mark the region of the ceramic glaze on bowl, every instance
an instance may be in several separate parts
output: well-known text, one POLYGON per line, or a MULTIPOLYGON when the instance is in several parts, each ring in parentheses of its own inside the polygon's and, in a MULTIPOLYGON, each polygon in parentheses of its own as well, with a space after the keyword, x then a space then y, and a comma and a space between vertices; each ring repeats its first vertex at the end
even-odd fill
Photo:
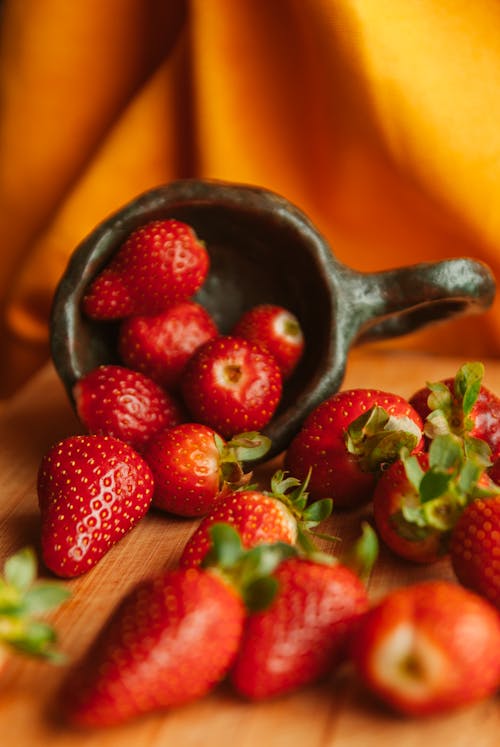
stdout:
POLYGON ((86 288, 133 230, 154 219, 176 218, 191 225, 207 246, 211 265, 207 280, 195 298, 210 311, 222 333, 228 333, 244 311, 257 303, 275 303, 287 307, 298 317, 304 332, 307 347, 298 368, 285 386, 280 408, 264 432, 271 438, 273 446, 266 459, 284 450, 299 428, 305 416, 324 399, 338 390, 343 380, 349 348, 355 344, 407 334, 426 325, 460 315, 486 311, 495 297, 495 281, 487 265, 468 257, 419 264, 376 273, 358 273, 337 260, 329 243, 302 211, 281 196, 263 188, 217 181, 188 179, 174 182, 145 192, 99 224, 74 251, 54 296, 51 320, 51 350, 54 364, 74 407, 72 388, 80 377, 101 363, 118 362, 116 347, 117 323, 92 321, 81 313, 81 301, 86 288))

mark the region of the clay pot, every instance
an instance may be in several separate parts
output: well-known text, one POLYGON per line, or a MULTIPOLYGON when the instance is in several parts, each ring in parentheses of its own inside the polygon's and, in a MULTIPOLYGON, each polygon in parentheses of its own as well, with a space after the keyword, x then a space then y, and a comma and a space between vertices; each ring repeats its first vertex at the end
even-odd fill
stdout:
POLYGON ((91 321, 81 313, 81 298, 89 283, 133 230, 152 220, 174 217, 190 224, 205 242, 212 262, 209 277, 195 298, 209 310, 222 333, 229 332, 243 311, 260 302, 278 303, 290 309, 301 320, 307 349, 293 377, 286 383, 280 408, 265 432, 273 441, 271 456, 284 450, 308 413, 342 384, 349 349, 353 344, 404 335, 431 323, 459 315, 482 312, 492 304, 496 286, 489 268, 477 260, 462 258, 419 264, 376 273, 358 273, 337 260, 328 242, 301 210, 279 195, 262 188, 208 180, 182 180, 145 192, 102 222, 75 250, 54 296, 51 321, 51 347, 54 364, 73 404, 72 387, 81 376, 101 363, 118 362, 116 350, 117 323, 91 321))

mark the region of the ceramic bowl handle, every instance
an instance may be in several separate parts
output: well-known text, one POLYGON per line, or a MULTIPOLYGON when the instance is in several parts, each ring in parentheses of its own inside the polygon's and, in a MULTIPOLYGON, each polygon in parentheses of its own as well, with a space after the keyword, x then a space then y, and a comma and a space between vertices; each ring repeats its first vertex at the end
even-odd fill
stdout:
POLYGON ((495 297, 496 283, 489 267, 480 261, 467 258, 457 258, 433 263, 424 263, 377 273, 355 273, 346 292, 354 299, 355 321, 352 331, 355 342, 362 343, 400 336, 417 330, 431 323, 466 314, 485 312, 491 305, 495 297))

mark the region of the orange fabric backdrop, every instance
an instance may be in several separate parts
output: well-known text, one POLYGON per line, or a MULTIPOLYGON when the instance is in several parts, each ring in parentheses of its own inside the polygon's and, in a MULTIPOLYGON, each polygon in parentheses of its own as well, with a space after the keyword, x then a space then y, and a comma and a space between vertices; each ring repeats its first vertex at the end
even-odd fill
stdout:
MULTIPOLYGON (((496 0, 405 0, 203 0, 87 0, 83 3, 60 0, 4 0, 0 44, 0 237, 0 342, 2 349, 0 397, 14 391, 48 356, 48 315, 54 288, 75 245, 106 215, 142 191, 177 178, 199 176, 256 184, 275 190, 300 206, 328 237, 338 258, 355 269, 369 271, 454 256, 473 256, 488 263, 497 277, 500 270, 500 7, 496 0)), ((468 358, 500 354, 500 320, 497 301, 489 313, 439 325, 384 345, 460 354, 468 358)))

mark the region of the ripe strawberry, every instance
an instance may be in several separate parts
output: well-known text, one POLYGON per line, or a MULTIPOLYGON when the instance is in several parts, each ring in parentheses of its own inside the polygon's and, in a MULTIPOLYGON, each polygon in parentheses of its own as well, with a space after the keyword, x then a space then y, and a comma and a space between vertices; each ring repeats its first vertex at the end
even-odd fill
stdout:
POLYGON ((488 470, 488 473, 491 479, 496 485, 500 485, 500 458, 497 458, 488 470))
POLYGON ((271 304, 261 304, 246 311, 239 320, 231 334, 237 337, 242 337, 264 348, 274 356, 279 366, 283 379, 287 379, 295 369, 304 349, 304 336, 298 319, 292 312, 283 307, 271 304))
POLYGON ((495 488, 482 467, 466 459, 460 439, 450 434, 437 437, 431 442, 429 452, 420 452, 411 456, 403 456, 383 472, 373 492, 373 514, 378 533, 386 545, 399 556, 417 563, 432 563, 447 554, 450 533, 468 503, 480 496, 489 495, 495 492, 495 488))
POLYGON ((37 565, 34 551, 28 546, 11 556, 5 561, 3 575, 0 580, 0 672, 6 662, 10 653, 41 659, 59 664, 65 658, 55 646, 57 642, 57 634, 53 627, 39 618, 58 607, 70 596, 70 592, 61 585, 37 579, 37 565))
POLYGON ((212 429, 202 424, 194 423, 184 423, 157 434, 150 442, 144 453, 144 457, 151 469, 155 483, 153 506, 180 516, 200 516, 208 512, 232 486, 243 484, 250 479, 250 474, 245 474, 241 463, 256 459, 266 453, 270 445, 269 440, 257 433, 249 433, 241 434, 227 443, 212 429))
POLYGON ((226 438, 243 431, 262 429, 271 419, 279 403, 282 392, 282 379, 277 363, 269 353, 243 338, 221 336, 207 342, 197 349, 185 367, 182 383, 182 392, 187 406, 195 420, 210 426, 226 438))
POLYGON ((303 484, 291 477, 286 478, 282 471, 276 471, 271 480, 271 492, 264 492, 255 488, 232 491, 223 497, 202 520, 189 539, 184 548, 179 561, 180 567, 194 567, 200 565, 211 547, 210 528, 217 523, 227 523, 237 529, 244 547, 249 548, 263 543, 284 542, 310 548, 310 530, 330 515, 332 506, 330 500, 325 499, 307 506, 307 481, 303 484))
POLYGON ((500 398, 494 394, 481 384, 485 369, 481 362, 465 363, 458 371, 454 378, 448 378, 428 385, 415 393, 409 400, 425 422, 425 433, 430 439, 439 434, 450 432, 466 439, 466 444, 474 449, 481 448, 476 439, 486 442, 491 450, 491 458, 494 462, 500 455, 500 398))
POLYGON ((202 285, 208 273, 209 258, 204 244, 199 241, 191 227, 175 219, 153 221, 135 230, 119 248, 109 263, 94 279, 83 298, 83 310, 89 317, 100 320, 119 319, 138 314, 158 314, 170 306, 191 297, 202 285))
POLYGON ((285 468, 302 481, 310 469, 312 472, 309 488, 312 499, 330 496, 336 507, 350 508, 366 502, 371 498, 381 468, 398 458, 400 450, 405 445, 411 450, 417 450, 421 444, 422 422, 420 417, 404 398, 394 394, 372 389, 352 389, 338 392, 321 403, 305 420, 299 432, 291 442, 285 456, 285 468))
POLYGON ((450 544, 450 555, 453 569, 459 581, 465 586, 480 594, 500 610, 500 495, 493 497, 475 500, 464 510, 452 532, 450 544))
POLYGON ((74 435, 56 444, 44 455, 39 468, 37 486, 42 525, 41 542, 43 559, 47 567, 60 577, 75 577, 91 569, 109 550, 118 541, 135 526, 148 510, 153 495, 153 479, 149 467, 133 448, 113 437, 96 435, 74 435))
POLYGON ((238 692, 248 698, 256 700, 284 694, 326 676, 343 659, 348 640, 355 626, 369 605, 365 587, 355 573, 341 563, 328 564, 307 559, 293 557, 279 564, 273 575, 278 585, 277 593, 269 608, 253 613, 248 617, 236 660, 231 672, 231 682, 238 692))
POLYGON ((142 451, 151 437, 163 429, 181 423, 186 417, 180 403, 171 395, 162 390, 159 385, 143 374, 118 365, 101 365, 81 378, 74 387, 73 392, 78 416, 89 433, 113 436, 129 444, 137 450, 142 451))
POLYGON ((275 586, 266 584, 266 577, 289 552, 289 548, 263 546, 245 554, 238 536, 231 528, 221 525, 213 528, 214 553, 211 567, 206 569, 175 569, 141 583, 130 592, 116 609, 88 652, 64 685, 66 715, 71 723, 85 727, 102 727, 120 723, 153 710, 170 708, 187 703, 208 693, 229 671, 240 644, 246 612, 246 604, 253 605, 267 604, 275 586))
POLYGON ((363 683, 382 701, 397 711, 407 715, 418 716, 441 713, 479 700, 495 693, 500 681, 500 619, 497 612, 486 600, 456 584, 444 581, 426 581, 402 588, 388 594, 362 618, 354 637, 352 656, 355 668, 363 683))
POLYGON ((113 725, 153 710, 178 706, 204 695, 225 675, 231 664, 240 641, 245 613, 241 598, 231 586, 214 573, 195 569, 183 570, 177 569, 142 583, 129 594, 117 609, 88 653, 79 671, 74 672, 66 692, 70 687, 68 709, 70 722, 82 727, 100 727, 113 725))
POLYGON ((143 372, 164 388, 172 390, 178 388, 184 367, 191 356, 200 345, 218 335, 217 327, 208 312, 200 305, 190 300, 175 305, 160 314, 152 316, 135 316, 124 320, 120 327, 118 345, 119 354, 124 364, 132 369, 143 372))

